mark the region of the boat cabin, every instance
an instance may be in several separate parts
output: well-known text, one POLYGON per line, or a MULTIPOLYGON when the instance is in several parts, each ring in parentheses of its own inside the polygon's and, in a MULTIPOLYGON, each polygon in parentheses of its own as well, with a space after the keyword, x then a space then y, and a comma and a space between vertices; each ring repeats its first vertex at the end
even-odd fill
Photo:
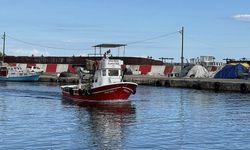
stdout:
POLYGON ((24 71, 21 67, 11 66, 4 66, 0 67, 0 76, 3 77, 10 77, 21 76, 25 76, 29 74, 25 69, 24 71))
POLYGON ((94 78, 93 87, 105 85, 121 82, 122 78, 121 64, 122 65, 123 65, 123 61, 121 60, 111 59, 107 58, 103 58, 100 62, 98 68, 98 69, 95 73, 94 78))

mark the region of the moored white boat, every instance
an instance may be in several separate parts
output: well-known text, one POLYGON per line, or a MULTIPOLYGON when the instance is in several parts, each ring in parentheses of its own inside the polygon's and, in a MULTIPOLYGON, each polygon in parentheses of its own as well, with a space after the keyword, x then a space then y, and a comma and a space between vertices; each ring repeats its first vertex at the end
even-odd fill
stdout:
POLYGON ((38 81, 39 77, 39 75, 35 73, 32 73, 19 67, 15 67, 3 65, 1 66, 0 67, 0 81, 38 81))
POLYGON ((14 66, 10 66, 6 63, 4 63, 5 51, 5 44, 6 36, 4 31, 4 34, 2 38, 3 40, 3 47, 2 58, 0 62, 0 81, 33 81, 38 81, 39 77, 39 75, 37 73, 31 72, 26 68, 27 69, 22 69, 21 67, 14 66))

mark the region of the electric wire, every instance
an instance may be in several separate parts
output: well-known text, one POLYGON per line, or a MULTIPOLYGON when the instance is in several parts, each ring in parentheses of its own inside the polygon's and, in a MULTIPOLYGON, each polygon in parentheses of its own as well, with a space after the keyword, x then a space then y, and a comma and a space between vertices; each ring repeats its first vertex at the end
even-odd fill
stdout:
POLYGON ((80 50, 87 51, 91 49, 89 49, 85 48, 87 49, 75 48, 68 48, 56 47, 43 45, 29 42, 24 41, 13 37, 8 35, 5 36, 8 37, 8 38, 13 40, 16 41, 29 45, 36 46, 44 48, 54 49, 69 50, 69 49, 80 50))
MULTIPOLYGON (((6 35, 7 38, 8 36, 8 38, 13 40, 16 41, 29 45, 36 46, 44 48, 54 49, 69 50, 69 49, 80 50, 87 51, 92 49, 85 48, 87 49, 77 48, 68 48, 58 47, 43 45, 35 43, 28 42, 23 40, 21 40, 17 38, 15 38, 9 35, 6 35)), ((141 43, 145 43, 144 42, 158 39, 166 37, 169 37, 175 34, 180 33, 180 31, 177 31, 173 32, 164 34, 149 38, 145 39, 132 42, 126 43, 127 46, 141 43)))
POLYGON ((158 39, 169 36, 179 33, 179 31, 174 31, 176 32, 173 32, 161 35, 150 38, 149 38, 142 40, 132 42, 126 43, 126 45, 130 45, 134 44, 143 43, 144 42, 153 40, 158 39))

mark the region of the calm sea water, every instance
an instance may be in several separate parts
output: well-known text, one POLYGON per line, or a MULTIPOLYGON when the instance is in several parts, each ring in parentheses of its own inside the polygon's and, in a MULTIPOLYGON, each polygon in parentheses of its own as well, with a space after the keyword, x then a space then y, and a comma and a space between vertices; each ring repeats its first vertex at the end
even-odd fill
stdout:
POLYGON ((122 105, 98 106, 90 106, 82 105, 80 106, 62 98, 59 86, 46 84, 32 83, 7 83, 1 82, 0 87, 0 150, 21 149, 108 149, 129 149, 204 149, 250 149, 250 95, 237 93, 216 93, 212 92, 186 89, 171 88, 144 86, 139 86, 136 94, 130 97, 131 103, 122 105))

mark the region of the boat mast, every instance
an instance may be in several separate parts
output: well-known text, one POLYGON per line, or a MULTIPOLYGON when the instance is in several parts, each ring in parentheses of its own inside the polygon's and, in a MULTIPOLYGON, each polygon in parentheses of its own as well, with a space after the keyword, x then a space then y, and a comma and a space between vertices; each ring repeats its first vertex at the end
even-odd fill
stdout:
POLYGON ((3 40, 3 47, 2 60, 4 63, 5 50, 5 44, 6 36, 5 31, 2 38, 3 40))

